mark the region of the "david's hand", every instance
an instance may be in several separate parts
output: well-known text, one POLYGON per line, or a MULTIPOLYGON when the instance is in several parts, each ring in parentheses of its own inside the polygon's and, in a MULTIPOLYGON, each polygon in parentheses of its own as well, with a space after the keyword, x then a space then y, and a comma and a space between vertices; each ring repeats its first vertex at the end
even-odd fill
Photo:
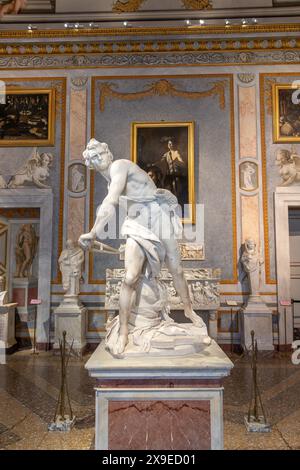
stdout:
POLYGON ((91 249, 91 246, 95 238, 95 236, 90 232, 86 234, 82 234, 79 238, 78 243, 84 250, 88 250, 91 249))

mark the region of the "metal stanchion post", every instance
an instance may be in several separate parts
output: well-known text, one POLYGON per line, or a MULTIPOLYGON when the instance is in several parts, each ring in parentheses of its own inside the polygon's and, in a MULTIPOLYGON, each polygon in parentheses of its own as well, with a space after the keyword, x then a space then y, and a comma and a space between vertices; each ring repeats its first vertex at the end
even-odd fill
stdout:
POLYGON ((37 355, 39 354, 36 350, 36 337, 37 319, 37 307, 43 302, 39 299, 33 299, 30 301, 30 305, 34 305, 34 330, 33 335, 34 333, 33 340, 33 350, 31 354, 33 355, 37 355))

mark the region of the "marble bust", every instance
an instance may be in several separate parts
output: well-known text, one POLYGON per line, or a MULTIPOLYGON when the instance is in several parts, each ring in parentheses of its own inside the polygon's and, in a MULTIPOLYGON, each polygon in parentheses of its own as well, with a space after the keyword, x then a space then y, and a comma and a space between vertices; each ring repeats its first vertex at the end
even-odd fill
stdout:
POLYGON ((261 257, 257 252, 257 246, 256 242, 251 237, 245 240, 244 250, 241 259, 242 266, 247 275, 250 289, 250 300, 255 297, 259 297, 260 293, 260 276, 261 266, 264 262, 261 257))
POLYGON ((125 273, 120 292, 119 305, 119 315, 107 327, 106 347, 113 355, 120 357, 132 347, 142 353, 167 349, 172 352, 177 344, 210 344, 211 340, 208 336, 206 326, 200 317, 193 311, 191 299, 181 263, 178 241, 182 232, 181 222, 176 212, 177 199, 170 191, 157 188, 151 177, 136 164, 126 159, 113 160, 113 156, 107 144, 92 139, 83 154, 85 163, 89 169, 98 171, 108 183, 108 194, 98 209, 94 225, 90 232, 80 236, 79 243, 84 249, 91 249, 95 239, 100 238, 106 225, 115 215, 115 209, 120 203, 126 204, 127 216, 121 230, 122 235, 127 237, 125 248, 125 273), (182 301, 185 315, 192 323, 178 325, 168 315, 167 294, 157 280, 164 261, 172 277, 175 288, 182 301))
POLYGON ((58 260, 60 269, 62 274, 62 282, 66 295, 78 295, 80 290, 80 282, 82 275, 82 267, 84 260, 84 253, 82 249, 71 240, 69 239, 66 243, 66 248, 62 252, 58 260))

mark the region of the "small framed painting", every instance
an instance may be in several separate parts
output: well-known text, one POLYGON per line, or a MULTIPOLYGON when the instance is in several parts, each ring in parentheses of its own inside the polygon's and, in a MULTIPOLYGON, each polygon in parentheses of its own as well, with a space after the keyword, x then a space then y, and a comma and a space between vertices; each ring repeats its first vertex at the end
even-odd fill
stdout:
POLYGON ((0 146, 5 147, 28 146, 53 146, 55 137, 55 89, 23 89, 7 87, 1 91, 0 110, 0 146))
POLYGON ((273 84, 272 90, 273 106, 273 139, 275 143, 300 142, 300 83, 298 80, 296 85, 288 84, 273 84))

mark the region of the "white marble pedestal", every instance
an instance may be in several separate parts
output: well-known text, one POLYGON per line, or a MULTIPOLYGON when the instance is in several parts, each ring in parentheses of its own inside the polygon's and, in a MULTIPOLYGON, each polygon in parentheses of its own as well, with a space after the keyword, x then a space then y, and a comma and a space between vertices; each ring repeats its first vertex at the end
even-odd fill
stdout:
POLYGON ((77 295, 65 295, 62 303, 54 310, 55 320, 55 338, 54 349, 59 349, 59 339, 62 339, 64 330, 67 334, 66 338, 69 344, 73 343, 73 350, 83 353, 86 347, 86 318, 87 310, 79 300, 77 295))
POLYGON ((95 446, 97 450, 178 450, 223 449, 223 394, 222 379, 230 374, 233 364, 217 344, 213 341, 209 347, 194 355, 181 357, 146 357, 119 359, 114 358, 104 349, 104 343, 99 345, 85 366, 91 376, 97 378, 96 395, 96 435, 95 446))
POLYGON ((258 297, 251 299, 251 296, 247 305, 242 310, 242 346, 246 349, 250 349, 252 340, 251 337, 251 331, 255 331, 255 337, 259 351, 269 351, 274 350, 272 327, 272 312, 262 300, 258 297))
POLYGON ((17 302, 18 306, 17 310, 21 322, 28 322, 35 312, 35 306, 30 304, 30 300, 38 298, 38 280, 35 278, 13 278, 12 285, 12 294, 13 302, 17 302))
MULTIPOLYGON (((16 303, 12 303, 0 306, 0 351, 2 351, 2 355, 5 359, 5 353, 10 352, 16 347, 17 343, 15 336, 15 309, 17 305, 16 303)), ((5 363, 5 360, 2 362, 5 363)))

